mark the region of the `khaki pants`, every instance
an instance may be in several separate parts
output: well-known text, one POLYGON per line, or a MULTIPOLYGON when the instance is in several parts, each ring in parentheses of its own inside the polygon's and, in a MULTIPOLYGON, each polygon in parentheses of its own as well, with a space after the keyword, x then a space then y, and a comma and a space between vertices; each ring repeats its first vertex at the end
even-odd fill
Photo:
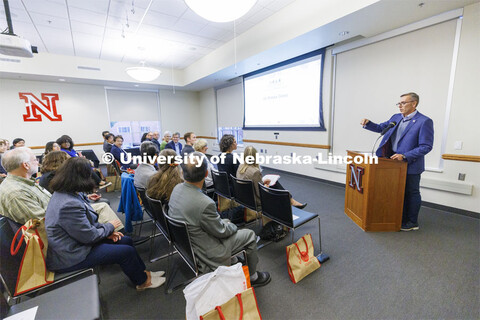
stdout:
MULTIPOLYGON (((91 203, 92 208, 97 212, 98 216, 98 222, 101 223, 105 223, 109 222, 113 220, 119 219, 117 215, 107 203, 103 202, 99 202, 95 203, 91 203)), ((125 227, 122 223, 120 226, 115 229, 115 231, 117 231, 125 227)))

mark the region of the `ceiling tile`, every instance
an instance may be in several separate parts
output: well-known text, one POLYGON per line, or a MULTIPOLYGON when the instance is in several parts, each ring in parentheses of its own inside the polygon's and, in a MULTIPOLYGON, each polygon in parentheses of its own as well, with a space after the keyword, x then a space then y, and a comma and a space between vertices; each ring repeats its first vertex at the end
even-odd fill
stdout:
POLYGON ((104 13, 99 13, 84 9, 72 7, 69 7, 70 16, 71 20, 92 24, 99 26, 104 26, 105 24, 105 18, 106 18, 104 13))
POLYGON ((102 41, 102 37, 84 33, 74 32, 73 36, 75 45, 76 55, 78 56, 98 59, 101 47, 102 41))
POLYGON ((108 9, 109 1, 89 0, 66 0, 70 9, 72 8, 76 8, 83 9, 94 12, 100 13, 105 15, 107 13, 108 9))
POLYGON ((168 15, 158 12, 153 11, 149 11, 144 20, 143 23, 146 24, 158 27, 165 28, 173 28, 179 18, 172 16, 168 15))
POLYGON ((40 25, 38 28, 41 35, 44 40, 46 45, 48 48, 50 53, 59 54, 69 55, 73 55, 73 46, 71 37, 69 32, 62 30, 45 26, 40 25))
POLYGON ((200 34, 199 30, 203 29, 207 24, 207 22, 200 23, 184 19, 179 19, 176 23, 174 27, 171 29, 173 30, 189 34, 200 34))
POLYGON ((183 0, 157 0, 152 3, 151 10, 172 16, 177 17, 181 17, 188 8, 184 2, 183 0))
POLYGON ((24 1, 25 5, 27 9, 30 14, 35 13, 64 18, 67 16, 66 6, 64 0, 60 3, 55 2, 51 1, 42 0, 38 0, 32 1, 34 0, 24 1))
POLYGON ((72 31, 75 33, 89 34, 90 35, 96 36, 103 37, 104 29, 104 27, 93 24, 90 24, 76 21, 72 21, 71 23, 72 27, 72 31))

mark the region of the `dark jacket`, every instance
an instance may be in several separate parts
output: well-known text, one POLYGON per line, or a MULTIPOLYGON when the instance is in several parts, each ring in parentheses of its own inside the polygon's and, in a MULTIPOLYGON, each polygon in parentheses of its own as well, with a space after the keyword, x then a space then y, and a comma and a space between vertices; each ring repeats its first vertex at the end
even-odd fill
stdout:
MULTIPOLYGON (((165 149, 174 149, 172 150, 176 151, 175 146, 175 142, 174 144, 173 140, 169 142, 165 147, 165 149)), ((178 145, 179 143, 179 150, 181 154, 182 151, 183 146, 182 145, 179 141, 178 145)))

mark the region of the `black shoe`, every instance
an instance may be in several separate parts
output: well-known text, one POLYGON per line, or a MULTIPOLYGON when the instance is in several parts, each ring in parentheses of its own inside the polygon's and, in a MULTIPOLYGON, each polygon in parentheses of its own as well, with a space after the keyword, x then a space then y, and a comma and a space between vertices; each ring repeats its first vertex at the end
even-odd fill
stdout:
POLYGON ((408 222, 404 224, 402 224, 401 229, 401 231, 410 231, 415 230, 413 231, 419 230, 419 227, 417 223, 408 222))
POLYGON ((304 209, 307 205, 307 203, 302 204, 297 206, 294 206, 299 209, 304 209))
POLYGON ((257 271, 257 278, 255 281, 251 281, 251 285, 256 288, 261 287, 266 285, 271 281, 271 277, 269 273, 267 272, 263 272, 257 271))

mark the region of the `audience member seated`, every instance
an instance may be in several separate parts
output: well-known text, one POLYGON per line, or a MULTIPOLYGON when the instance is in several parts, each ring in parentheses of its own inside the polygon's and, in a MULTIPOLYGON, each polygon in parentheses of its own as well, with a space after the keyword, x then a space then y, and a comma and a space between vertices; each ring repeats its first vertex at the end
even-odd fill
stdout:
POLYGON ((48 240, 48 250, 46 261, 48 269, 60 273, 69 272, 81 269, 94 267, 98 265, 119 264, 122 270, 140 291, 161 286, 165 282, 164 271, 156 272, 147 271, 145 265, 133 245, 133 239, 113 230, 121 225, 118 219, 103 223, 98 222, 96 213, 83 194, 92 191, 95 186, 89 161, 83 158, 71 158, 59 169, 51 184, 53 190, 55 191, 47 208, 45 216, 45 223, 48 240))
POLYGON ((54 141, 50 141, 46 143, 45 150, 41 157, 40 164, 42 164, 44 157, 49 153, 53 151, 60 151, 61 149, 59 145, 54 141))
POLYGON ((143 134, 141 138, 141 142, 148 141, 152 141, 153 135, 153 133, 151 132, 147 132, 143 134))
POLYGON ((184 134, 185 146, 182 150, 181 153, 182 158, 183 157, 195 151, 193 147, 193 146, 196 141, 196 135, 192 132, 188 132, 184 134))
MULTIPOLYGON (((175 162, 174 158, 176 155, 175 151, 170 149, 164 149, 159 155, 160 159, 164 159, 163 163, 160 162, 158 172, 151 177, 149 182, 147 186, 147 195, 152 198, 162 201, 162 203, 167 204, 170 199, 171 194, 173 190, 176 185, 183 182, 183 178, 182 173, 179 166, 175 162)), ((187 198, 185 201, 189 201, 187 198)))
MULTIPOLYGON (((38 160, 30 149, 25 147, 21 147, 5 153, 2 162, 8 174, 4 181, 0 186, 0 213, 18 223, 23 224, 33 218, 41 218, 45 216, 46 209, 51 197, 50 192, 37 184, 31 178, 38 170, 38 160)), ((99 216, 99 222, 106 222, 118 217, 106 202, 92 204, 99 216)), ((89 199, 95 201, 99 199, 99 195, 89 195, 89 199)), ((117 229, 123 229, 122 225, 117 229)))
POLYGON ((158 154, 158 150, 154 143, 149 141, 145 141, 140 145, 140 150, 141 156, 147 158, 148 163, 143 163, 139 164, 135 170, 134 181, 134 187, 146 189, 149 181, 152 176, 157 172, 155 166, 157 159, 158 154))
POLYGON ((183 146, 182 145, 179 141, 180 137, 180 133, 179 132, 175 132, 172 136, 172 141, 166 144, 165 149, 170 149, 174 150, 179 156, 181 154, 183 146))
MULTIPOLYGON (((252 146, 247 146, 244 150, 243 157, 244 163, 240 165, 237 171, 236 177, 243 180, 252 180, 255 192, 255 198, 257 207, 257 211, 261 211, 261 204, 260 199, 259 188, 258 184, 259 182, 266 186, 271 188, 280 190, 284 190, 283 186, 278 181, 272 186, 270 186, 270 180, 262 181, 262 177, 260 169, 258 162, 258 153, 256 149, 252 146), (247 157, 253 158, 255 159, 254 163, 250 164, 247 163, 247 157)), ((290 199, 291 205, 301 209, 305 208, 307 204, 302 204, 291 197, 290 199)))
POLYGON ((163 139, 160 145, 160 151, 164 150, 167 143, 171 140, 172 136, 171 132, 170 131, 166 131, 165 130, 163 139))
POLYGON ((221 160, 218 166, 218 170, 227 173, 230 178, 230 174, 236 177, 236 173, 239 167, 239 163, 234 163, 234 158, 232 152, 237 149, 237 144, 236 140, 234 136, 230 134, 224 134, 221 139, 219 146, 221 151, 224 156, 223 164, 221 160))
POLYGON ((247 259, 252 287, 257 287, 265 285, 270 282, 271 278, 268 272, 257 272, 258 257, 257 253, 256 236, 253 230, 247 229, 238 230, 236 225, 227 220, 222 220, 216 210, 215 202, 200 191, 208 172, 208 166, 205 158, 202 153, 194 152, 188 162, 181 165, 184 174, 185 182, 176 186, 172 193, 169 204, 169 216, 175 219, 186 222, 194 251, 198 259, 199 269, 202 273, 212 271, 222 265, 230 265, 232 254, 245 249, 247 254, 247 259))
POLYGON ((160 142, 158 141, 160 137, 160 135, 158 131, 154 131, 152 134, 152 140, 151 140, 155 145, 156 146, 158 151, 160 151, 160 142))
MULTIPOLYGON (((73 141, 71 137, 67 135, 63 135, 55 141, 61 147, 61 151, 63 151, 67 153, 70 157, 83 157, 82 152, 78 152, 73 149, 74 145, 73 141)), ((93 179, 94 179, 98 186, 102 186, 106 184, 106 182, 102 180, 102 175, 100 170, 95 170, 93 163, 94 162, 91 162, 91 166, 93 171, 94 171, 93 179)))
POLYGON ((51 194, 53 192, 49 185, 51 181, 55 175, 56 171, 70 156, 66 153, 62 151, 53 151, 48 153, 43 160, 43 163, 40 171, 42 174, 39 180, 39 185, 48 190, 51 194))
POLYGON ((107 142, 107 137, 106 139, 107 134, 111 133, 108 131, 103 131, 102 134, 103 140, 104 138, 103 144, 103 148, 106 153, 108 151, 105 151, 105 147, 107 142))
POLYGON ((121 135, 117 135, 114 139, 114 144, 111 149, 111 154, 114 156, 115 160, 119 162, 122 170, 126 170, 129 168, 135 168, 136 166, 131 164, 131 158, 129 162, 128 160, 128 153, 122 148, 123 142, 123 138, 121 135), (122 161, 122 154, 124 154, 124 157, 123 155, 125 161, 122 161))
POLYGON ((30 149, 25 147, 19 147, 5 153, 2 157, 2 164, 8 174, 0 186, 0 213, 18 223, 23 224, 31 218, 42 218, 44 214, 51 196, 49 192, 43 188, 37 185, 31 177, 38 171, 38 162, 36 157, 30 149))
POLYGON ((114 143, 114 135, 111 133, 107 133, 105 137, 105 142, 104 140, 103 148, 104 152, 111 152, 111 149, 114 143))
POLYGON ((24 147, 25 145, 25 140, 21 138, 16 138, 12 141, 12 145, 10 149, 12 149, 20 147, 24 147))
POLYGON ((3 155, 7 150, 7 144, 6 140, 4 140, 0 139, 0 182, 4 180, 2 179, 5 178, 7 174, 7 172, 4 168, 1 163, 1 160, 3 155))
MULTIPOLYGON (((215 169, 214 165, 210 162, 208 158, 206 156, 208 167, 208 174, 206 178, 205 179, 205 188, 208 196, 212 198, 213 198, 214 191, 213 187, 212 169, 215 169)), ((194 147, 193 145, 194 150, 203 153, 205 156, 207 152, 208 146, 207 141, 204 139, 199 139, 194 143, 194 147)))

